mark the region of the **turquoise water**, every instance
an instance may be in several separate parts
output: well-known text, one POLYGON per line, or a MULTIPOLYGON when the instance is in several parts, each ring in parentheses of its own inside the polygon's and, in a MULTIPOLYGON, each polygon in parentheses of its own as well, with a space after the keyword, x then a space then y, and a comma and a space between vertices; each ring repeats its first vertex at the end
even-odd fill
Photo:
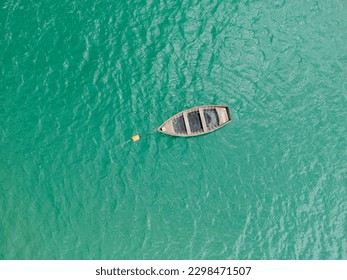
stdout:
POLYGON ((129 1, 112 0, 80 1, 4 0, 0 7, 0 259, 347 259, 346 218, 346 161, 347 19, 347 2, 342 0, 322 1, 229 1, 225 0, 207 1, 129 1), (156 133, 137 142, 124 144, 132 135, 151 132, 172 115, 184 109, 203 104, 228 104, 233 118, 232 123, 209 135, 186 139, 176 138, 156 133))

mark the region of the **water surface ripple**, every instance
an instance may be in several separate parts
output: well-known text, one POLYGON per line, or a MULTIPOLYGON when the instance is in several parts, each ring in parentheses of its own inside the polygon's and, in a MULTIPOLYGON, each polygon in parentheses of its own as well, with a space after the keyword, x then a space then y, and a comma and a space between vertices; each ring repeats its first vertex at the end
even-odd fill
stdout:
POLYGON ((0 212, 0 259, 347 259, 346 222, 346 107, 347 42, 346 1, 244 1, 208 0, 158 1, 73 1, 7 0, 0 4, 0 212), (228 104, 231 109, 233 122, 217 132, 197 138, 181 139, 155 134, 135 143, 124 144, 133 134, 151 132, 173 114, 187 108, 204 104, 228 104))

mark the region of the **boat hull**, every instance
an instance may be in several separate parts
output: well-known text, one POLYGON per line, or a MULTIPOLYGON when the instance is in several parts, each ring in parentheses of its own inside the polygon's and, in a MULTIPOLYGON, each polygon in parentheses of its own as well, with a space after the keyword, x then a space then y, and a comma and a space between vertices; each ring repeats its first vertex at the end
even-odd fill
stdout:
POLYGON ((180 137, 190 137, 203 135, 214 131, 222 127, 227 124, 231 121, 230 111, 228 107, 223 105, 205 105, 203 106, 199 106, 189 109, 180 112, 176 114, 163 123, 158 129, 159 132, 173 136, 180 137))

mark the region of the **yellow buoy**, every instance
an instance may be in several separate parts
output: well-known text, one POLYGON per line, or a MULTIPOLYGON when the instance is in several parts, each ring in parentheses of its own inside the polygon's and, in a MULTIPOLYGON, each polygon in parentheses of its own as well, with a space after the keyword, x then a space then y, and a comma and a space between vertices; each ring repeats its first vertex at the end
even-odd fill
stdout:
POLYGON ((135 135, 131 137, 132 141, 134 142, 140 140, 140 135, 135 135))

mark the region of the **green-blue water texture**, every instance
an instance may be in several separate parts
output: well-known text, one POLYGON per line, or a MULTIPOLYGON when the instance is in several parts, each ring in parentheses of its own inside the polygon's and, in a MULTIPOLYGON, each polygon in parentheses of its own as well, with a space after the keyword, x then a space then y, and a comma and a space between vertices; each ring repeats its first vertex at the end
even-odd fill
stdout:
POLYGON ((82 1, 2 0, 0 7, 0 259, 347 259, 346 127, 347 89, 347 2, 343 0, 322 1, 248 0, 88 0, 82 1), (126 143, 132 135, 152 132, 166 120, 179 111, 203 104, 224 104, 230 107, 233 122, 213 133, 194 138, 177 138, 158 133, 142 137, 140 141, 126 143))

